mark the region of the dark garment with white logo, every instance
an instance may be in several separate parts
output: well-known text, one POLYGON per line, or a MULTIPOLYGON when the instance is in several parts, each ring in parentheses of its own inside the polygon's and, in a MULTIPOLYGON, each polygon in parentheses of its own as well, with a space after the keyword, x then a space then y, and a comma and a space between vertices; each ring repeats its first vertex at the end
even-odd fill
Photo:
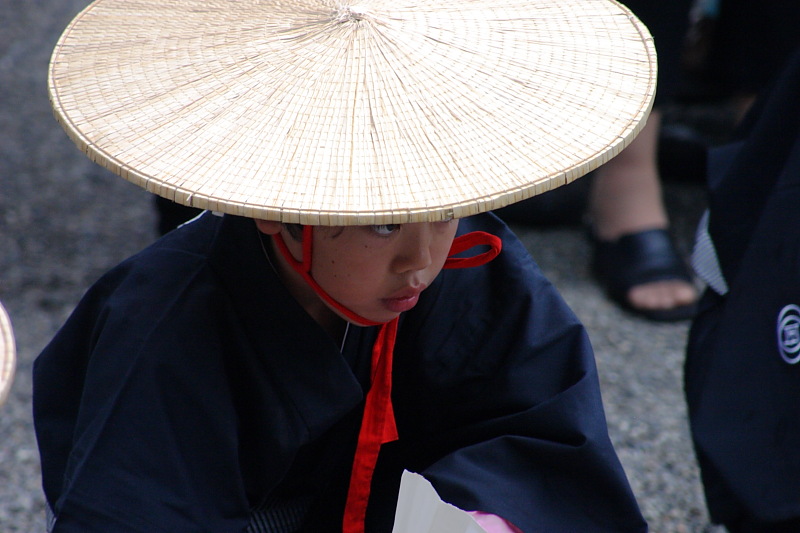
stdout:
POLYGON ((700 312, 693 323, 687 349, 685 375, 690 421, 710 513, 715 522, 725 524, 731 532, 800 532, 800 55, 796 55, 771 93, 764 96, 748 118, 737 142, 710 153, 708 233, 714 246, 713 254, 704 245, 697 255, 699 264, 714 256, 720 270, 701 300, 700 312))
MULTIPOLYGON (((295 302, 267 264, 253 220, 208 214, 173 232, 107 274, 87 294, 70 319, 36 361, 34 372, 34 419, 40 447, 45 495, 55 514, 54 533, 306 531, 317 533, 339 531, 360 418, 375 328, 350 327, 343 352, 295 302)), ((465 510, 479 510, 499 515, 526 531, 644 532, 646 527, 607 434, 593 354, 584 329, 536 266, 519 241, 497 218, 487 213, 461 221, 459 231, 484 230, 503 238, 502 254, 484 267, 444 271, 421 297, 418 306, 402 316, 394 355, 393 400, 400 440, 382 447, 367 513, 368 532, 391 531, 401 470, 421 472, 446 500, 465 510)))

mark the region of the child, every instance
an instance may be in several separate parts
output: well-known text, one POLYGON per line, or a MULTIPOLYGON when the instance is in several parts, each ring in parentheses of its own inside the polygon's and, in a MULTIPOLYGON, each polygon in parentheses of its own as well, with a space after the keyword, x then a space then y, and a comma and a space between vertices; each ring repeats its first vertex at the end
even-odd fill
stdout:
POLYGON ((78 17, 60 40, 51 62, 50 89, 57 117, 91 158, 163 196, 210 210, 110 271, 87 293, 67 323, 36 361, 34 373, 34 413, 52 532, 260 532, 391 531, 402 470, 416 471, 430 480, 444 500, 472 513, 494 531, 647 531, 608 436, 593 357, 585 331, 507 227, 486 211, 576 178, 620 150, 638 131, 653 99, 654 55, 645 29, 624 8, 608 0, 434 3, 423 9, 416 4, 313 5, 185 2, 98 0, 78 17))

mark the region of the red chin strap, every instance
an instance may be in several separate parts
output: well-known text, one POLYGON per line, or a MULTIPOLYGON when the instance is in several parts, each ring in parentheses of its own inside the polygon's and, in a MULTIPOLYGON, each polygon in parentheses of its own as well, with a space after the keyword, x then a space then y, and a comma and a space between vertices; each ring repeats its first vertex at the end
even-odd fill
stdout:
MULTIPOLYGON (((311 276, 313 226, 303 226, 302 260, 298 261, 292 256, 280 234, 274 234, 273 239, 280 253, 289 264, 324 301, 354 324, 370 326, 381 326, 372 350, 370 388, 366 395, 365 406, 353 464, 343 521, 342 533, 363 533, 365 516, 370 492, 371 482, 381 445, 399 439, 391 399, 393 350, 396 338, 399 317, 385 323, 376 322, 362 317, 348 309, 332 298, 311 276)), ((444 268, 466 268, 483 265, 496 257, 501 252, 502 242, 497 236, 483 232, 472 232, 456 238, 452 244, 444 268), (452 257, 476 246, 489 246, 488 250, 478 255, 466 257, 452 257)))

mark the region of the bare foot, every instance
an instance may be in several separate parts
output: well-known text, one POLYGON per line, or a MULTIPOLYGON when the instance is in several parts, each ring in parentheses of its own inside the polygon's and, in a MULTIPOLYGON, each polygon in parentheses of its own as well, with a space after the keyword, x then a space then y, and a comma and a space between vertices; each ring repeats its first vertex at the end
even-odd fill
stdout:
POLYGON ((692 304, 698 299, 698 292, 694 285, 682 280, 666 280, 647 283, 633 287, 627 293, 629 303, 634 309, 649 310, 668 310, 692 304))

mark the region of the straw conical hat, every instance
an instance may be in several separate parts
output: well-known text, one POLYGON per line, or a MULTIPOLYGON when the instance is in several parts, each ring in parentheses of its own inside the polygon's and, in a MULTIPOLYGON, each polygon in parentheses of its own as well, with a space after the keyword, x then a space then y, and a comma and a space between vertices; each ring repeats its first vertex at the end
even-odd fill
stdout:
POLYGON ((651 107, 655 89, 656 57, 648 31, 627 9, 612 0, 97 0, 76 17, 60 38, 52 57, 48 87, 57 117, 71 137, 93 160, 148 190, 186 205, 253 217, 310 224, 335 225, 417 222, 461 217, 507 205, 572 181, 616 155, 638 132, 651 107))
POLYGON ((16 356, 15 343, 11 323, 9 317, 1 303, 0 306, 0 406, 5 402, 9 394, 14 375, 16 363, 16 356))

